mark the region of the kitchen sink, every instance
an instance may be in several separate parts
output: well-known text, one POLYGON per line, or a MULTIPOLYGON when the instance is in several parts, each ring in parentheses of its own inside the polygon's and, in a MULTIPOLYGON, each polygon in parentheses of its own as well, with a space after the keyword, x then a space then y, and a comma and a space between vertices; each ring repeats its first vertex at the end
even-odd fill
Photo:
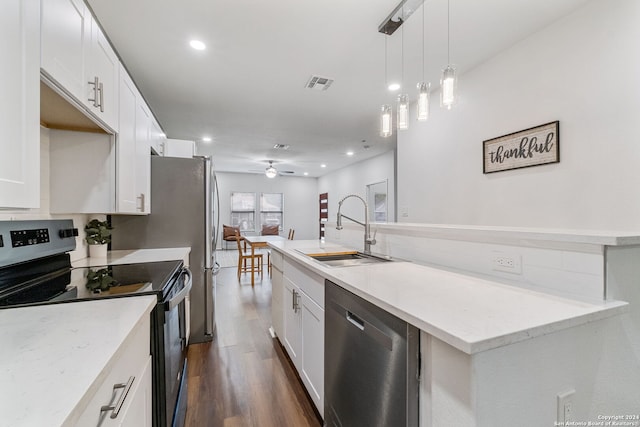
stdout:
POLYGON ((311 258, 327 266, 335 267, 356 266, 361 265, 381 263, 394 261, 390 256, 366 254, 362 252, 347 252, 345 253, 313 254, 306 254, 311 258))

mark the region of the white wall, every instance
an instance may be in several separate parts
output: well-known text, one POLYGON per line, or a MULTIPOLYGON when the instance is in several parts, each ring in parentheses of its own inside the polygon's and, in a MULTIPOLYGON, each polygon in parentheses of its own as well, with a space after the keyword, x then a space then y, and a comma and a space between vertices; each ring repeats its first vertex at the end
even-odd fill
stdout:
MULTIPOLYGON (((40 198, 40 209, 8 210, 0 210, 0 221, 7 220, 16 220, 55 219, 72 219, 75 227, 79 229, 79 235, 76 239, 76 250, 70 252, 71 260, 86 258, 88 254, 88 246, 84 240, 84 226, 90 220, 89 216, 80 214, 58 215, 50 215, 50 208, 50 130, 41 126, 40 131, 40 163, 41 167, 40 176, 40 187, 41 191, 40 198)), ((93 217, 104 219, 104 216, 94 215, 93 217)))
POLYGON ((224 224, 230 224, 230 200, 232 192, 252 192, 259 193, 264 192, 284 194, 284 214, 283 234, 285 238, 290 228, 295 229, 295 239, 318 239, 318 223, 319 219, 318 208, 318 190, 317 179, 311 178, 280 176, 273 179, 266 178, 264 174, 232 173, 219 172, 215 174, 218 180, 220 199, 220 227, 224 224))
POLYGON ((637 43, 640 38, 640 2, 633 0, 596 0, 459 77, 460 102, 449 112, 435 105, 428 123, 416 123, 398 135, 398 201, 399 221, 410 222, 602 229, 640 229, 640 153, 638 113, 640 109, 640 60, 637 43), (560 120, 560 163, 485 175, 482 171, 482 141, 549 122, 560 120))
MULTIPOLYGON (((388 184, 388 222, 395 222, 395 151, 390 151, 373 158, 359 162, 334 172, 318 178, 318 185, 319 193, 328 193, 329 209, 329 221, 335 221, 339 200, 349 194, 356 194, 366 200, 366 186, 372 184, 387 180, 388 184)), ((363 220, 363 205, 359 202, 355 200, 345 203, 341 212, 358 220, 363 220)))

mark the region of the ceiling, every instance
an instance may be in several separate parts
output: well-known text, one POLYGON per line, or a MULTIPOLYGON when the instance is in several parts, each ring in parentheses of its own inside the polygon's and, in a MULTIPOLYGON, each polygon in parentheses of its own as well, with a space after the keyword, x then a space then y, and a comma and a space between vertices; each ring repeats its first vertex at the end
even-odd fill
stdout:
MULTIPOLYGON (((400 0, 278 0, 274 1, 246 0, 87 0, 168 137, 195 140, 198 154, 213 156, 216 169, 220 171, 262 173, 271 159, 278 170, 316 177, 395 148, 396 134, 389 138, 379 137, 378 110, 383 103, 395 104, 396 93, 387 91, 385 81, 385 37, 387 45, 387 81, 401 81, 403 70, 406 91, 415 102, 415 84, 422 80, 423 68, 422 26, 423 10, 419 9, 390 37, 377 32, 379 24, 397 7, 400 0), (325 92, 306 89, 305 84, 313 74, 336 80, 325 92), (206 42, 207 50, 197 52, 188 46, 191 38, 206 42), (274 150, 274 144, 290 145, 288 150, 274 150), (212 137, 212 143, 202 142, 202 136, 212 137)), ((579 7, 587 0, 450 0, 450 58, 460 75, 579 7)), ((425 0, 424 50, 425 78, 437 89, 441 69, 447 64, 447 0, 425 0)))

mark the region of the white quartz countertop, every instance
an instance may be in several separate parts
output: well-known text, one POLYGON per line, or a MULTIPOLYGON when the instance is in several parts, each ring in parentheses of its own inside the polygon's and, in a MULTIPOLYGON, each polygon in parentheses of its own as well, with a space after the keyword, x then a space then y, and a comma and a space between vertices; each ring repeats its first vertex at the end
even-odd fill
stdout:
POLYGON ((344 267, 328 267, 306 256, 302 253, 329 252, 351 249, 332 244, 321 244, 316 240, 300 241, 270 242, 270 246, 333 282, 367 300, 437 338, 468 354, 472 354, 503 346, 570 327, 613 316, 625 312, 628 304, 620 301, 609 301, 595 304, 567 299, 461 274, 407 262, 393 262, 344 267))
POLYGON ((155 295, 48 305, 0 310, 0 388, 2 392, 0 402, 0 427, 65 426, 70 415, 88 404, 97 386, 96 380, 104 375, 118 358, 121 345, 135 328, 152 310, 156 302, 155 295))
POLYGON ((190 247, 181 247, 179 248, 136 249, 130 250, 114 250, 108 252, 107 258, 84 258, 73 262, 72 265, 74 268, 79 267, 88 267, 104 265, 110 265, 136 263, 153 262, 177 260, 184 260, 186 265, 188 265, 188 258, 190 251, 190 247))
MULTIPOLYGON (((546 242, 610 246, 640 245, 640 230, 634 230, 625 231, 617 230, 562 229, 496 226, 441 224, 409 223, 371 223, 372 229, 389 234, 408 235, 416 237, 424 237, 484 242, 494 242, 514 244, 529 244, 542 241, 546 242)), ((361 230, 359 225, 349 222, 344 222, 343 227, 361 230)), ((328 222, 328 226, 336 223, 328 222)))

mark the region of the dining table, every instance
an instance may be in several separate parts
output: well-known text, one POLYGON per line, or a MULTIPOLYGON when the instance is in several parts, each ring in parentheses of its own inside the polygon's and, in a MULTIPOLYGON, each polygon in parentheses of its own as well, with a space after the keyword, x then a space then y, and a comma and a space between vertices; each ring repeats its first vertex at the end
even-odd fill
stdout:
POLYGON ((244 240, 251 248, 251 285, 254 286, 255 272, 254 264, 255 260, 254 256, 256 249, 263 248, 267 247, 269 242, 276 242, 286 240, 284 237, 277 235, 265 235, 251 236, 245 235, 244 240))

